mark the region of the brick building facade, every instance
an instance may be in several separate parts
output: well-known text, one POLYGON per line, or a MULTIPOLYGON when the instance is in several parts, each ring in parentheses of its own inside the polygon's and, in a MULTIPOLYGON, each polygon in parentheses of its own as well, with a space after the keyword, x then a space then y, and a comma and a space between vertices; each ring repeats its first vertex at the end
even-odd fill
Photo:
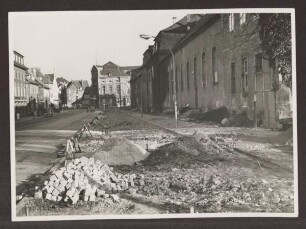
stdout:
MULTIPOLYGON (((268 128, 277 128, 278 122, 279 114, 289 112, 281 110, 290 107, 285 105, 289 103, 287 99, 282 101, 282 107, 276 107, 281 102, 277 99, 288 97, 287 95, 279 96, 280 90, 277 90, 279 82, 277 72, 274 66, 270 66, 269 62, 263 53, 258 32, 258 17, 251 14, 207 14, 181 39, 176 44, 172 49, 175 61, 175 76, 178 106, 179 108, 189 104, 192 109, 198 109, 204 112, 210 111, 222 107, 226 107, 231 112, 241 113, 245 112, 250 120, 254 120, 255 114, 259 123, 268 128)), ((173 102, 174 85, 173 78, 173 63, 171 54, 168 50, 167 56, 162 59, 158 64, 159 71, 154 75, 153 92, 155 110, 162 110, 174 107, 173 102)), ((287 93, 282 89, 282 93, 287 93)))

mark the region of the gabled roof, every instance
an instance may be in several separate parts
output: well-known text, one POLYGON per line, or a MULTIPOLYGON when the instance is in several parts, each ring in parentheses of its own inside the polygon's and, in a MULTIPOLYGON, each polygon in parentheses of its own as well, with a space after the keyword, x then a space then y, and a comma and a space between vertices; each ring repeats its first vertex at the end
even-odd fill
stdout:
POLYGON ((191 27, 193 25, 201 19, 204 15, 205 14, 188 14, 185 16, 177 22, 170 26, 160 31, 161 32, 186 32, 188 23, 191 27))
POLYGON ((62 77, 57 77, 59 78, 56 78, 57 85, 60 86, 62 84, 63 85, 64 84, 68 84, 69 82, 69 81, 62 77))
POLYGON ((38 82, 40 86, 46 89, 50 89, 50 87, 42 82, 42 81, 36 78, 35 81, 38 82))
MULTIPOLYGON (((220 16, 220 14, 207 14, 203 16, 200 21, 198 21, 194 27, 181 39, 178 41, 172 49, 174 54, 179 48, 180 48, 199 34, 209 25, 212 21, 220 16)), ((171 54, 169 50, 168 53, 163 59, 163 60, 171 56, 171 54)))
POLYGON ((123 72, 128 74, 134 69, 138 68, 140 66, 122 66, 124 67, 119 67, 121 68, 123 72))
POLYGON ((78 88, 81 88, 82 87, 81 84, 79 80, 72 80, 72 83, 76 85, 75 86, 78 88))
POLYGON ((68 83, 67 88, 68 88, 72 85, 73 85, 77 88, 80 89, 81 87, 84 91, 85 89, 85 88, 89 86, 88 81, 86 80, 73 80, 68 83))
POLYGON ((44 79, 44 83, 51 84, 53 84, 54 78, 54 74, 45 74, 45 77, 43 77, 44 79))
POLYGON ((128 74, 123 71, 123 69, 119 66, 110 61, 105 64, 104 64, 100 73, 102 74, 100 75, 107 76, 128 76, 128 74))
POLYGON ((89 84, 87 80, 81 80, 80 83, 81 81, 81 85, 84 91, 88 86, 89 88, 89 84))
POLYGON ((28 81, 28 83, 36 85, 41 85, 35 80, 33 80, 29 78, 26 78, 26 81, 28 81))
POLYGON ((202 30, 206 28, 207 26, 211 21, 221 15, 219 14, 206 14, 206 15, 202 17, 200 21, 191 29, 189 33, 188 33, 174 46, 173 50, 175 50, 182 45, 183 45, 188 41, 199 34, 202 30))

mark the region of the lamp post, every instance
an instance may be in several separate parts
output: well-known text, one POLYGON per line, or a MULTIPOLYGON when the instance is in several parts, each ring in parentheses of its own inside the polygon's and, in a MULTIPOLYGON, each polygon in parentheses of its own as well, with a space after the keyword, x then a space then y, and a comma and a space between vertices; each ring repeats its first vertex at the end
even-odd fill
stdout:
MULTIPOLYGON (((175 117, 175 121, 176 129, 178 126, 178 117, 177 100, 176 84, 175 69, 175 60, 173 52, 171 48, 169 48, 169 50, 171 54, 172 58, 173 74, 173 97, 174 105, 175 117)), ((140 38, 147 40, 151 38, 155 38, 155 36, 143 34, 139 34, 140 38)))

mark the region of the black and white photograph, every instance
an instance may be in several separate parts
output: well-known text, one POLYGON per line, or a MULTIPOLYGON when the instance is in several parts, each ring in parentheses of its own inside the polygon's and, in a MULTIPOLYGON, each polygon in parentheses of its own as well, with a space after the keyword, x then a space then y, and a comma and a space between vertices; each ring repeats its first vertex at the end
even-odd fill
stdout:
POLYGON ((110 219, 207 218, 218 217, 298 217, 298 183, 295 20, 294 8, 232 9, 85 11, 51 11, 9 12, 10 116, 11 197, 12 221, 32 221, 110 219))

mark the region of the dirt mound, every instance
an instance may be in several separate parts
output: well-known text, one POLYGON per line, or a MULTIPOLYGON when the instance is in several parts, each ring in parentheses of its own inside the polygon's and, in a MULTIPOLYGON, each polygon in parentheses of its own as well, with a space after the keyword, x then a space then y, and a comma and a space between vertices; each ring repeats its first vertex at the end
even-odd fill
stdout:
POLYGON ((139 146, 132 142, 124 138, 108 138, 110 139, 105 139, 104 145, 101 146, 96 152, 93 156, 96 160, 100 160, 103 163, 110 165, 123 164, 130 165, 138 161, 142 160, 147 157, 147 152, 139 146))
POLYGON ((179 138, 177 142, 172 143, 162 146, 155 151, 150 154, 147 158, 140 162, 142 166, 151 167, 156 167, 160 169, 168 169, 174 167, 172 166, 177 166, 181 168, 194 168, 206 164, 225 160, 219 155, 208 151, 198 142, 197 142, 195 138, 191 137, 183 137, 179 138))
POLYGON ((248 120, 247 114, 243 113, 240 114, 234 113, 232 114, 231 114, 229 118, 228 117, 230 124, 230 126, 235 127, 250 127, 254 126, 254 122, 249 119, 248 120))
POLYGON ((227 108, 226 107, 222 107, 217 109, 203 113, 191 113, 189 117, 190 118, 194 120, 203 121, 210 121, 214 122, 219 123, 221 122, 223 118, 229 117, 229 112, 227 108))
POLYGON ((293 127, 290 127, 290 128, 283 132, 279 132, 281 133, 276 136, 268 138, 267 141, 268 142, 272 143, 270 144, 287 145, 292 146, 293 144, 293 127))

